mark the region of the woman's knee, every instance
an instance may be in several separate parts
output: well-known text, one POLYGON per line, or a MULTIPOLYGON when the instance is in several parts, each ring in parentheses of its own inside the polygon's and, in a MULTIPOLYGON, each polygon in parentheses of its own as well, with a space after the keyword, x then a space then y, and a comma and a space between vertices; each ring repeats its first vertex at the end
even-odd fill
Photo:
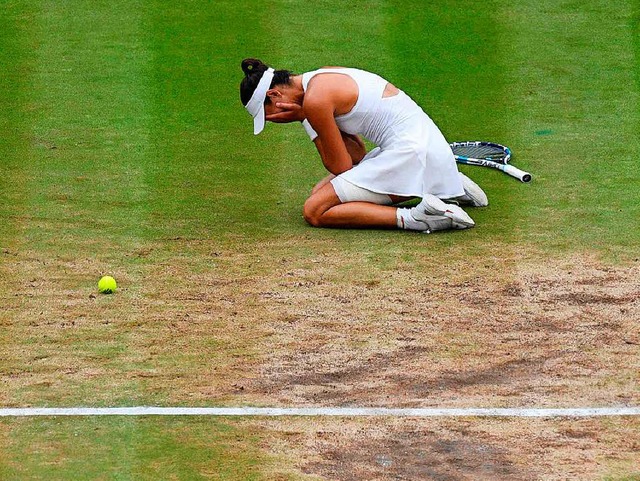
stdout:
POLYGON ((323 215, 331 208, 341 203, 331 183, 328 182, 308 198, 305 203, 303 209, 303 217, 309 224, 315 227, 320 227, 324 226, 323 219, 323 215))
POLYGON ((312 226, 317 227, 321 227, 321 217, 323 213, 324 213, 320 207, 319 203, 315 200, 313 195, 307 199, 303 207, 303 216, 306 222, 312 226))

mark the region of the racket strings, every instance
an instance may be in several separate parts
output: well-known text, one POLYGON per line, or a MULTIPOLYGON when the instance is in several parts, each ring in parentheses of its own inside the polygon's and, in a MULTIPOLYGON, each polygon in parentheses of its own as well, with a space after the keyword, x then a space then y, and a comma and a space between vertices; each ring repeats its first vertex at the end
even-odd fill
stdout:
POLYGON ((470 158, 485 159, 487 160, 500 161, 505 159, 506 155, 503 149, 494 146, 486 145, 456 145, 453 149, 455 155, 461 155, 470 158))

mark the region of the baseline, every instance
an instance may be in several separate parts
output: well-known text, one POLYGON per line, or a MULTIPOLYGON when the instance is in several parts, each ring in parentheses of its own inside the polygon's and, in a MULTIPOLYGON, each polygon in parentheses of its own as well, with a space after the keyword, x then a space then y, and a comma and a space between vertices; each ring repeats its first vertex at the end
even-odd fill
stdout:
POLYGON ((522 417, 547 418, 574 417, 640 416, 640 407, 593 407, 571 408, 387 408, 365 407, 208 407, 168 407, 139 406, 135 407, 85 407, 49 408, 42 407, 18 408, 0 408, 0 417, 67 416, 248 416, 271 417, 287 416, 346 417, 522 417))

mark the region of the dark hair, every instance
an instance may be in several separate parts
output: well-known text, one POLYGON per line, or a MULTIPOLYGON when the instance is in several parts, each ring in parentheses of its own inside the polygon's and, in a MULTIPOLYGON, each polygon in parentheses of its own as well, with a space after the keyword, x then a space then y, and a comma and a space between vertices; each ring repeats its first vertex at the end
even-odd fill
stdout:
MULTIPOLYGON (((240 96, 242 104, 246 106, 258 85, 263 73, 270 67, 260 60, 252 58, 242 60, 241 67, 245 75, 240 84, 240 96)), ((269 87, 272 88, 278 85, 290 85, 293 73, 287 70, 275 70, 273 79, 269 87)), ((265 101, 269 102, 268 97, 265 101)))

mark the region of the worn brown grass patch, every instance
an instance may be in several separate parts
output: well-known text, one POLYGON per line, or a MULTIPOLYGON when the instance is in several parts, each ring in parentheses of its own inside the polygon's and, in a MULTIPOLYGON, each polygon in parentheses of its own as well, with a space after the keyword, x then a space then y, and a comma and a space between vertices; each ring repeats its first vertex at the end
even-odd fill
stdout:
POLYGON ((414 406, 566 406, 619 404, 638 402, 637 385, 640 305, 640 284, 637 267, 616 268, 601 266, 595 260, 576 259, 539 265, 523 265, 503 273, 475 269, 473 277, 461 272, 444 281, 412 271, 411 279, 404 276, 402 268, 374 282, 330 281, 316 270, 291 272, 262 296, 269 300, 264 316, 269 318, 271 348, 261 368, 261 376, 247 388, 265 398, 281 404, 414 406))
MULTIPOLYGON (((131 248, 121 269, 113 271, 109 259, 49 257, 31 251, 3 251, 2 346, 0 402, 5 406, 134 404, 431 407, 561 407, 639 405, 640 266, 611 266, 587 255, 544 259, 531 255, 524 260, 484 256, 470 265, 460 252, 445 263, 425 253, 344 252, 329 242, 319 245, 315 240, 296 239, 230 249, 211 242, 177 239, 131 248), (106 271, 115 274, 121 289, 113 296, 96 296, 96 280, 106 271)), ((281 420, 264 423, 264 448, 278 455, 285 467, 272 465, 273 479, 515 479, 566 479, 582 469, 587 473, 633 472, 638 435, 619 420, 540 421, 460 420, 281 420)))
POLYGON ((272 467, 274 479, 313 479, 348 481, 364 480, 373 481, 408 480, 462 481, 489 480, 504 481, 523 480, 635 479, 640 472, 637 453, 640 448, 639 423, 637 419, 483 419, 477 418, 455 419, 330 419, 270 421, 261 424, 271 435, 263 448, 284 457, 297 459, 298 472, 284 478, 285 468, 272 467))

